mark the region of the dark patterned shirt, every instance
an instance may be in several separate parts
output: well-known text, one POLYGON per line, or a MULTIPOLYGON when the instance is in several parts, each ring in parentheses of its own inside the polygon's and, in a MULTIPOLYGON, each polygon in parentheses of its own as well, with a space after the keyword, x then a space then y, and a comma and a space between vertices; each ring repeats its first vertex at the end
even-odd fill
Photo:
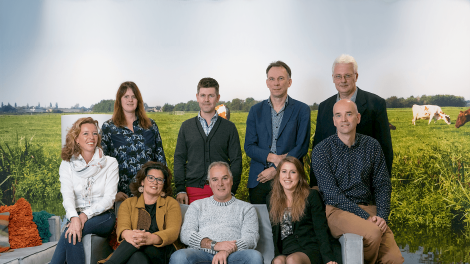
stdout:
POLYGON ((312 153, 312 166, 325 202, 325 204, 331 205, 345 211, 353 213, 365 219, 369 218, 369 214, 359 207, 358 203, 377 204, 377 215, 387 221, 390 212, 391 184, 383 153, 379 143, 374 138, 360 134, 356 134, 356 141, 350 148, 341 141, 336 133, 321 142, 315 147, 312 153))
POLYGON ((133 123, 134 133, 128 127, 117 127, 111 119, 103 123, 102 128, 102 147, 104 154, 116 158, 119 164, 119 172, 120 180, 118 186, 118 192, 123 192, 131 196, 129 185, 132 181, 139 170, 148 161, 158 161, 166 164, 166 160, 158 128, 154 120, 150 119, 152 125, 149 129, 145 129, 140 126, 138 118, 133 123))
MULTIPOLYGON (((272 129, 273 133, 272 134, 272 142, 271 146, 270 153, 277 154, 277 141, 279 134, 279 129, 283 118, 285 107, 287 106, 288 102, 288 97, 286 97, 286 100, 284 105, 279 112, 275 111, 271 101, 271 98, 268 99, 268 103, 271 108, 272 129)), ((274 163, 268 162, 266 168, 270 167, 274 167, 274 163)))

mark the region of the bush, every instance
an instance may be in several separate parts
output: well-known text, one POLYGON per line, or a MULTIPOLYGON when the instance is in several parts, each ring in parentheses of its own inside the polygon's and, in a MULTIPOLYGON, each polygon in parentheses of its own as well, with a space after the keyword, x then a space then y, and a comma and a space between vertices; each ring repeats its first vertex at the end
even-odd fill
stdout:
POLYGON ((61 199, 60 192, 60 185, 58 171, 61 161, 59 157, 46 155, 41 146, 32 143, 32 137, 28 140, 21 138, 17 135, 17 140, 15 145, 11 146, 7 143, 0 143, 0 171, 1 189, 3 194, 2 203, 7 204, 12 204, 22 197, 28 200, 55 201, 61 199))

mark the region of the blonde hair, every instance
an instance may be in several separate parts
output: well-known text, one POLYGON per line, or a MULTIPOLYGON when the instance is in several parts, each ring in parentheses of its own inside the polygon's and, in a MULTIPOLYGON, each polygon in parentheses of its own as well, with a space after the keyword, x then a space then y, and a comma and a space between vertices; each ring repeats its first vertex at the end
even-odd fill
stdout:
MULTIPOLYGON (((66 142, 62 149, 61 154, 61 158, 66 161, 70 161, 73 156, 77 156, 80 154, 81 150, 79 146, 76 142, 76 139, 79 135, 81 131, 81 126, 84 124, 94 124, 99 132, 99 126, 98 121, 90 117, 85 117, 77 120, 68 131, 66 137, 66 142)), ((101 147, 101 133, 98 133, 98 138, 97 147, 101 147)))

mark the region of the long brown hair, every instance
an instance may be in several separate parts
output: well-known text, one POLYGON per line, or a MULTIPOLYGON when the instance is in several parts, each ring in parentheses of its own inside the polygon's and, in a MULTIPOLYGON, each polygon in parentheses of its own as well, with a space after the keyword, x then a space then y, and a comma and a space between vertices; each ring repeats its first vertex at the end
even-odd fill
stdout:
POLYGON ((113 123, 117 126, 123 127, 127 126, 127 125, 121 102, 122 97, 124 96, 128 89, 131 89, 135 96, 137 100, 137 107, 135 111, 139 119, 139 123, 142 128, 149 129, 152 125, 150 120, 147 116, 145 111, 143 99, 139 89, 134 82, 127 81, 122 83, 119 88, 116 94, 116 98, 114 106, 114 110, 112 118, 113 123))
POLYGON ((172 196, 173 190, 171 185, 172 179, 172 175, 170 170, 163 163, 151 161, 147 161, 138 172, 135 177, 134 181, 130 183, 129 187, 131 191, 134 196, 140 197, 141 193, 137 190, 141 185, 141 183, 146 177, 149 170, 155 169, 160 171, 163 173, 165 181, 162 190, 166 194, 162 197, 172 196))
POLYGON ((277 224, 281 222, 284 214, 284 212, 287 207, 287 198, 283 188, 280 182, 280 172, 284 163, 291 163, 295 165, 297 172, 299 176, 299 181, 293 193, 292 201, 291 214, 293 222, 299 221, 304 214, 304 210, 306 205, 306 200, 310 192, 310 190, 304 170, 302 165, 300 161, 296 158, 291 156, 287 156, 281 161, 277 167, 277 172, 275 177, 272 183, 272 192, 270 200, 270 204, 269 213, 272 224, 277 224))
POLYGON ((81 150, 79 146, 76 142, 76 139, 79 135, 81 131, 81 126, 84 124, 92 124, 96 125, 98 132, 98 138, 97 147, 101 147, 101 133, 99 133, 99 128, 98 121, 90 117, 84 117, 86 118, 81 118, 76 121, 68 131, 66 137, 66 142, 62 149, 61 154, 61 158, 66 161, 70 161, 73 156, 77 156, 80 154, 81 150))

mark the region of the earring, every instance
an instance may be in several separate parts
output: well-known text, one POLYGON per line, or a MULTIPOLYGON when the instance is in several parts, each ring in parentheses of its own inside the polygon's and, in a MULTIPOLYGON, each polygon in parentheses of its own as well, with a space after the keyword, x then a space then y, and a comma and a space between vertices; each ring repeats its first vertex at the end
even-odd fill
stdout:
POLYGON ((143 185, 142 187, 141 185, 138 189, 139 192, 142 193, 143 193, 144 189, 143 185))
POLYGON ((161 191, 163 192, 160 193, 161 197, 165 197, 166 193, 165 195, 165 192, 161 191))

